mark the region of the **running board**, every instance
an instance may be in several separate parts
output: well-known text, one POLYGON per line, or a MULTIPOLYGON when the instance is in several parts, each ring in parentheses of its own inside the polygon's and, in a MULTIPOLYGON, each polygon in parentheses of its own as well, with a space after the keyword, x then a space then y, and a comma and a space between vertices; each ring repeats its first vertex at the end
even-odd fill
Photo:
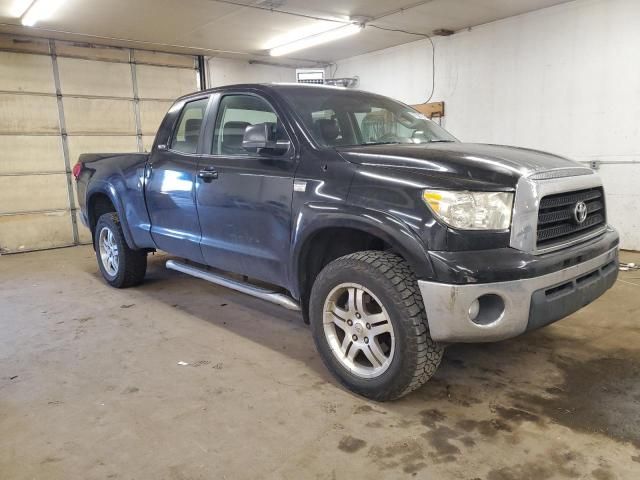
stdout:
POLYGON ((299 311, 300 307, 298 303, 289 296, 235 280, 192 265, 169 259, 166 263, 166 268, 181 272, 210 282, 231 289, 277 304, 291 310, 299 311))

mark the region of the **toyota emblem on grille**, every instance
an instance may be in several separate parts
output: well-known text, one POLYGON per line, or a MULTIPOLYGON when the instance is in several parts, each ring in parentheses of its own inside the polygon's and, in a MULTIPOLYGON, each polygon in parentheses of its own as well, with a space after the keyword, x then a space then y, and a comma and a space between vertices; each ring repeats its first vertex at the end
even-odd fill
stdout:
POLYGON ((582 201, 578 201, 575 206, 573 213, 575 222, 580 225, 580 224, 584 223, 587 217, 588 212, 587 205, 582 201))

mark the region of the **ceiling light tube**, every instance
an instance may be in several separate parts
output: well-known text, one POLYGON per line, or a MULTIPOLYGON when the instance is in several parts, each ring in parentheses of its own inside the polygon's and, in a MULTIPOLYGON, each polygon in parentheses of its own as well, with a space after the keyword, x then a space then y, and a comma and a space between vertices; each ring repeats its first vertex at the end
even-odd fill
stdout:
POLYGON ((265 43, 262 47, 265 50, 270 50, 274 48, 294 42, 298 40, 329 31, 334 29, 339 26, 343 26, 349 24, 346 22, 337 24, 334 22, 323 22, 317 21, 306 26, 290 30, 271 39, 265 43))
POLYGON ((39 21, 47 19, 51 16, 64 1, 65 0, 35 0, 21 18, 21 23, 25 26, 32 26, 39 21))
POLYGON ((350 24, 294 41, 284 45, 279 46, 270 50, 270 56, 281 56, 300 50, 326 43, 349 36, 359 33, 363 28, 363 26, 359 24, 350 24))
POLYGON ((14 0, 11 6, 9 14, 13 17, 22 17, 23 15, 32 4, 34 0, 14 0))

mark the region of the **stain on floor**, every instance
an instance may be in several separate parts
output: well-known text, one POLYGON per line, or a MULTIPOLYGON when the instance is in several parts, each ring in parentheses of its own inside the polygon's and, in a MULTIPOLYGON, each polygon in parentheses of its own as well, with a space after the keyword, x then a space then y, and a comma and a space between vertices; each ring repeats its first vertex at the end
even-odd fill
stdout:
POLYGON ((640 449, 640 352, 620 350, 619 357, 599 357, 583 359, 565 356, 553 359, 555 364, 563 374, 563 383, 546 389, 544 394, 537 394, 518 392, 513 394, 514 399, 526 405, 555 422, 574 430, 579 430, 589 433, 599 433, 616 439, 622 442, 630 442, 640 449))
MULTIPOLYGON (((619 282, 601 299, 562 322, 518 338, 493 344, 448 346, 440 369, 427 385, 399 401, 379 404, 357 397, 339 386, 327 372, 314 349, 309 330, 298 314, 163 268, 165 255, 150 256, 146 282, 139 287, 120 291, 107 287, 99 276, 90 246, 0 257, 0 395, 0 477, 13 479, 210 478, 297 480, 303 478, 335 480, 359 478, 418 478, 445 480, 560 480, 564 479, 633 480, 640 478, 640 284, 619 282)), ((625 259, 640 262, 640 254, 625 259)))
POLYGON ((350 453, 354 453, 360 450, 366 446, 366 442, 364 440, 350 436, 344 436, 340 441, 337 448, 344 452, 350 453))

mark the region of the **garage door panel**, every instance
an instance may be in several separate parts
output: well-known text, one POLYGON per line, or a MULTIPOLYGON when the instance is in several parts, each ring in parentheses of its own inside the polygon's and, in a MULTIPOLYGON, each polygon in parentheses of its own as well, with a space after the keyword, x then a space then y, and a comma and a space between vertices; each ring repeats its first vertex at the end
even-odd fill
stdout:
POLYGON ((0 176, 0 214, 23 212, 31 212, 49 210, 61 210, 69 208, 69 200, 66 174, 59 174, 30 175, 12 176, 0 176))
POLYGON ((129 64, 88 60, 72 58, 59 58, 58 61, 61 89, 64 95, 110 96, 115 97, 132 97, 133 88, 132 83, 131 68, 129 64))
POLYGON ((93 45, 80 44, 62 41, 56 41, 55 43, 57 56, 81 57, 90 59, 101 60, 107 60, 125 62, 129 62, 129 50, 122 48, 93 45))
POLYGON ((193 56, 142 50, 135 50, 134 55, 135 61, 139 63, 145 63, 157 65, 167 65, 195 69, 195 60, 193 56))
POLYGON ((52 67, 52 62, 50 56, 38 55, 33 55, 18 53, 0 51, 0 90, 22 92, 34 92, 55 94, 55 86, 52 67))
POLYGON ((51 248, 70 245, 74 244, 71 216, 70 211, 65 211, 18 215, 12 215, 0 216, 0 253, 12 253, 24 251, 51 248))
POLYGON ((76 163, 80 154, 87 153, 115 153, 138 152, 136 136, 68 136, 68 140, 69 156, 71 165, 76 163))
POLYGON ((29 134, 36 133, 49 133, 54 134, 59 133, 59 122, 57 100, 54 96, 39 96, 16 94, 0 94, 0 133, 10 133, 8 134, 21 133, 29 134))
POLYGON ((64 98, 64 104, 67 132, 71 134, 136 134, 136 129, 133 105, 133 101, 124 100, 73 98, 64 98))
POLYGON ((50 50, 49 45, 49 40, 31 37, 25 37, 1 34, 0 37, 0 49, 35 53, 48 54, 50 50))
POLYGON ((172 101, 161 102, 159 101, 140 101, 140 109, 141 129, 143 134, 146 135, 155 136, 162 120, 173 103, 172 101))
POLYGON ((83 224, 80 218, 80 213, 76 211, 76 217, 79 239, 80 244, 92 244, 92 238, 90 230, 83 224))
POLYGON ((0 252, 18 252, 92 242, 90 232, 80 221, 75 182, 69 199, 69 164, 73 166, 82 153, 110 152, 114 153, 139 151, 138 135, 142 134, 142 142, 146 149, 151 148, 158 127, 176 97, 196 90, 198 82, 194 56, 142 51, 54 40, 56 57, 51 57, 50 40, 0 35, 0 93, 0 126, 0 190, 0 252), (55 64, 60 77, 54 77, 55 64), (136 93, 142 100, 136 105, 136 93), (56 93, 60 93, 62 100, 57 99, 56 93), (131 59, 135 60, 133 73, 131 59))
POLYGON ((191 69, 160 67, 158 66, 136 65, 136 74, 138 86, 138 93, 140 98, 155 99, 165 99, 172 100, 186 94, 193 92, 197 90, 197 75, 196 71, 191 69))
POLYGON ((150 152, 152 148, 153 144, 155 140, 155 135, 145 135, 142 137, 143 149, 146 152, 150 152))
POLYGON ((65 168, 61 138, 56 136, 0 135, 0 150, 2 154, 0 158, 0 174, 12 174, 42 172, 64 172, 65 168))

